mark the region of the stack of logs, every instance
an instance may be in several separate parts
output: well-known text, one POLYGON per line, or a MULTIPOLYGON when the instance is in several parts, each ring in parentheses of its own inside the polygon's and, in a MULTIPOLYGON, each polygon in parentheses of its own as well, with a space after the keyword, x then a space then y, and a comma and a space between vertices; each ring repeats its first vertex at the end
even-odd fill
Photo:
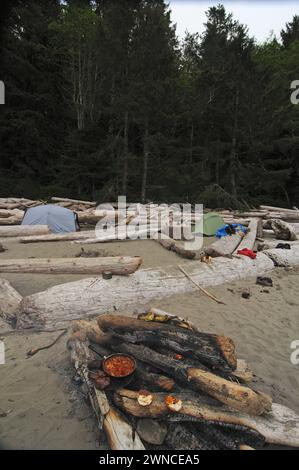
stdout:
POLYGON ((99 316, 96 324, 78 320, 68 343, 72 362, 86 387, 98 420, 103 426, 111 449, 142 449, 154 445, 158 448, 182 450, 260 448, 267 442, 295 445, 298 440, 298 430, 293 423, 293 441, 286 429, 282 430, 279 421, 280 408, 271 411, 272 401, 270 397, 249 387, 252 373, 246 363, 236 359, 234 342, 227 337, 200 332, 194 325, 183 319, 156 309, 151 309, 137 318, 112 315, 99 316), (137 368, 132 377, 120 379, 103 378, 102 359, 114 353, 129 355, 136 360, 137 368), (96 375, 102 378, 98 381, 94 379, 96 375))

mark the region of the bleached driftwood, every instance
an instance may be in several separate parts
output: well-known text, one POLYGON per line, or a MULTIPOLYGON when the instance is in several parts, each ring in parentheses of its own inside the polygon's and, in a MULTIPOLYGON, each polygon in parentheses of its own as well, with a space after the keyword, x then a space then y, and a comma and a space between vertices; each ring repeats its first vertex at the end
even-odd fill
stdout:
POLYGON ((17 225, 19 226, 1 227, 0 228, 0 237, 16 237, 30 235, 40 235, 49 234, 50 230, 48 226, 46 225, 20 225, 22 226, 17 225))
POLYGON ((210 256, 214 257, 225 256, 231 255, 237 248, 239 245, 243 237, 238 233, 237 233, 233 235, 229 235, 225 236, 213 243, 209 246, 205 248, 205 253, 210 256))
POLYGON ((26 243, 52 242, 61 241, 72 241, 82 239, 87 239, 93 236, 94 236, 94 230, 89 230, 91 231, 85 231, 69 233, 57 234, 41 235, 21 237, 18 241, 25 244, 26 243))
MULTIPOLYGON (((140 270, 128 277, 114 277, 111 281, 98 278, 91 278, 55 286, 44 291, 24 298, 21 304, 21 310, 18 320, 18 328, 26 328, 40 326, 47 328, 64 324, 68 321, 122 309, 127 306, 139 304, 143 305, 152 300, 162 298, 181 293, 194 291, 193 284, 175 266, 170 266, 163 269, 156 269, 140 270)), ((200 262, 185 266, 187 272, 194 280, 202 286, 213 286, 247 277, 262 275, 274 268, 274 263, 264 253, 259 253, 254 261, 245 257, 231 259, 223 258, 217 258, 209 265, 200 262)))
POLYGON ((272 221, 271 219, 271 227, 275 234, 276 238, 288 241, 294 241, 298 239, 295 230, 292 225, 287 223, 287 222, 281 220, 277 220, 273 219, 272 221))
POLYGON ((148 227, 144 228, 140 227, 136 233, 134 226, 125 230, 116 230, 116 232, 112 234, 104 234, 97 237, 86 239, 74 241, 75 244, 94 244, 107 242, 121 240, 134 239, 141 238, 139 237, 145 238, 150 233, 157 233, 160 229, 157 227, 148 227))
POLYGON ((270 212, 274 212, 278 213, 280 212, 293 213, 298 215, 298 210, 291 209, 278 207, 268 206, 261 205, 260 208, 261 210, 270 212))
POLYGON ((0 279, 0 317, 9 322, 15 321, 17 312, 21 301, 23 297, 14 289, 8 281, 4 279, 0 279))
POLYGON ((130 257, 114 256, 116 257, 64 258, 52 258, 8 259, 0 260, 0 273, 34 273, 57 274, 101 274, 106 271, 108 271, 115 275, 126 275, 134 273, 140 266, 142 262, 142 257, 130 257))
POLYGON ((286 249, 272 249, 263 251, 263 253, 269 257, 274 263, 276 266, 283 267, 288 267, 299 266, 299 246, 297 245, 292 245, 290 250, 286 249))
POLYGON ((257 234, 258 224, 258 219, 252 219, 249 224, 249 230, 245 236, 243 238, 241 242, 235 251, 236 254, 239 250, 248 249, 253 250, 255 243, 257 234))
POLYGON ((96 202, 79 200, 66 198, 53 197, 50 199, 54 202, 65 202, 75 204, 86 205, 91 207, 95 207, 96 206, 96 202))

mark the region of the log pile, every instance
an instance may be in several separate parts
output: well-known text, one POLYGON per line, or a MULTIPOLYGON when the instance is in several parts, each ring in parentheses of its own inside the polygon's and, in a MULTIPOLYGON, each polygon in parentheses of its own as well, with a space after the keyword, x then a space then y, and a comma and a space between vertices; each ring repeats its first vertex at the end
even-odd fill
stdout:
POLYGON ((299 417, 287 408, 274 404, 269 396, 250 387, 248 383, 252 375, 248 373, 248 367, 237 360, 234 343, 230 338, 201 332, 186 320, 155 309, 151 309, 135 318, 112 315, 99 316, 96 323, 77 321, 68 342, 72 363, 87 388, 98 422, 102 423, 111 449, 126 450, 146 448, 156 448, 181 450, 261 448, 266 443, 299 446, 299 417), (128 377, 117 379, 105 376, 102 367, 102 359, 116 353, 128 355, 136 361, 136 371, 128 377), (291 430, 287 419, 292 419, 291 430), (111 425, 107 425, 108 418, 111 425))

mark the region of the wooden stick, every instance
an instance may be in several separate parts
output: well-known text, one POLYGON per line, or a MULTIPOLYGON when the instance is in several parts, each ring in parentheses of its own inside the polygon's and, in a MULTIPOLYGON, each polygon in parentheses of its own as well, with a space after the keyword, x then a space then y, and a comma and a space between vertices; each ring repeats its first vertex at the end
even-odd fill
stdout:
POLYGON ((225 303, 216 298, 213 294, 210 293, 191 278, 191 276, 179 265, 177 265, 178 269, 195 285, 198 289, 208 297, 210 298, 219 304, 225 305, 225 303))

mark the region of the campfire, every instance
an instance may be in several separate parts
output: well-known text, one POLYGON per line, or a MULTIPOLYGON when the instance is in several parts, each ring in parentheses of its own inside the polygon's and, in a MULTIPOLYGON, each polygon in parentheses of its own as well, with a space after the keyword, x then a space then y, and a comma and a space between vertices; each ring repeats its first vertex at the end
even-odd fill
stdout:
POLYGON ((284 407, 272 404, 271 397, 250 387, 252 372, 245 362, 237 359, 233 341, 226 337, 199 331, 193 324, 181 318, 156 309, 151 309, 135 318, 115 315, 101 315, 96 322, 79 321, 75 323, 73 335, 67 340, 72 361, 88 392, 97 420, 105 432, 111 449, 174 449, 178 450, 207 449, 242 449, 261 448, 267 443, 298 445, 298 430, 292 433, 286 427, 286 415, 293 412, 284 407))

